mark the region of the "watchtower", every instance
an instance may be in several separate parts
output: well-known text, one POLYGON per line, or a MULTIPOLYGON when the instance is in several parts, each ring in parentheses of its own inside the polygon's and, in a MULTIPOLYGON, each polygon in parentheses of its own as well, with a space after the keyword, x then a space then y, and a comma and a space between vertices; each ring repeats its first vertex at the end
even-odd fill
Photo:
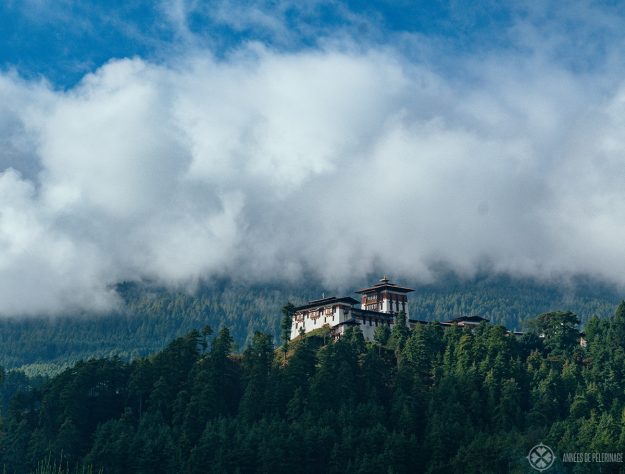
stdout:
POLYGON ((361 295, 361 309, 391 314, 395 314, 403 311, 408 319, 407 294, 415 290, 391 283, 386 274, 379 282, 370 287, 362 289, 355 292, 361 295))

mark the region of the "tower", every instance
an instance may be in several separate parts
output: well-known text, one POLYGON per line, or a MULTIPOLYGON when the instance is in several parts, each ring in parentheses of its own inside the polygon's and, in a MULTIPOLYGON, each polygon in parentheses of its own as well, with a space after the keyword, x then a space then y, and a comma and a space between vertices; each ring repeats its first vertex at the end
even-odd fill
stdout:
POLYGON ((414 291, 413 289, 402 287, 390 282, 386 275, 371 287, 369 287, 355 292, 361 295, 361 309, 391 314, 396 314, 402 311, 408 316, 407 293, 414 291))

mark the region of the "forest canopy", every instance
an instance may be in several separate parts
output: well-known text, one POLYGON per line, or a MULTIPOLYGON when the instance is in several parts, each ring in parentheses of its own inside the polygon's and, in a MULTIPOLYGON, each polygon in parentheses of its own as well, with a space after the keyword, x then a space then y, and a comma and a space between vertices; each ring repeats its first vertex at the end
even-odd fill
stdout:
MULTIPOLYGON (((175 291, 137 283, 120 283, 116 288, 122 303, 118 311, 104 314, 63 314, 52 317, 35 317, 23 319, 0 319, 0 364, 9 369, 20 368, 30 376, 55 374, 82 359, 118 356, 126 362, 161 350, 173 339, 205 325, 215 327, 228 326, 237 351, 250 344, 256 331, 269 332, 277 341, 280 336, 281 308, 287 300, 299 305, 331 291, 312 281, 305 285, 243 285, 228 280, 199 287, 195 292, 175 291)), ((595 281, 579 280, 565 284, 550 284, 502 276, 485 275, 464 279, 450 273, 442 273, 436 283, 401 282, 417 290, 409 297, 409 318, 431 321, 441 321, 464 315, 478 315, 510 329, 523 329, 527 319, 539 314, 561 309, 575 313, 584 325, 592 316, 607 317, 613 313, 620 300, 619 292, 595 281)))
MULTIPOLYGON (((562 463, 563 452, 625 452, 625 303, 621 303, 613 317, 588 321, 586 328, 587 347, 581 347, 574 314, 552 312, 536 317, 533 331, 518 337, 510 334, 504 326, 484 323, 473 329, 454 326, 445 330, 438 324, 419 325, 404 335, 394 330, 385 341, 366 342, 359 330, 348 330, 342 338, 333 342, 323 331, 290 341, 287 356, 269 334, 256 332, 244 350, 237 354, 229 328, 196 330, 174 340, 158 354, 128 362, 115 357, 82 361, 41 385, 15 394, 2 421, 0 459, 7 472, 30 473, 41 459, 62 459, 69 467, 87 467, 109 473, 342 472, 375 473, 527 472, 527 451, 541 441, 555 450, 557 467, 563 472, 596 472, 597 465, 562 463), (563 331, 547 332, 564 321, 572 324, 563 331)), ((604 464, 602 472, 617 472, 618 464, 604 464)))

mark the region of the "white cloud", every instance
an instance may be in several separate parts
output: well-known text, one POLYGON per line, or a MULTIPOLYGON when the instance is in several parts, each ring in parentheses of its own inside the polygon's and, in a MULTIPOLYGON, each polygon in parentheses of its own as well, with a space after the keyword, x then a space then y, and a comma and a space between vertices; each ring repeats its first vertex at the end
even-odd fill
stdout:
POLYGON ((0 296, 0 313, 7 315, 107 308, 116 303, 109 286, 121 280, 146 278, 172 285, 186 285, 217 274, 252 279, 293 279, 310 270, 329 285, 341 285, 376 269, 399 276, 429 279, 429 265, 443 260, 460 272, 471 272, 486 261, 496 270, 544 278, 585 272, 623 285, 625 213, 625 142, 622 137, 625 81, 617 80, 621 71, 579 75, 536 57, 495 56, 459 62, 459 75, 445 78, 426 64, 416 64, 390 48, 354 49, 330 46, 323 50, 279 53, 252 45, 221 61, 202 51, 159 66, 139 59, 111 61, 67 92, 54 91, 47 84, 26 82, 9 73, 0 76, 0 140, 6 145, 0 152, 0 296))

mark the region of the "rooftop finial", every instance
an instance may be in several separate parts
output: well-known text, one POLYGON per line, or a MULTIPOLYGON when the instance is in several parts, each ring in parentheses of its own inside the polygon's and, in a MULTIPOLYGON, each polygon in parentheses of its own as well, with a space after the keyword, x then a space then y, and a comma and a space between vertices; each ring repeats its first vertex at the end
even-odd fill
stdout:
POLYGON ((379 281, 384 282, 385 282, 385 283, 389 281, 389 280, 386 274, 384 274, 383 278, 379 281))

